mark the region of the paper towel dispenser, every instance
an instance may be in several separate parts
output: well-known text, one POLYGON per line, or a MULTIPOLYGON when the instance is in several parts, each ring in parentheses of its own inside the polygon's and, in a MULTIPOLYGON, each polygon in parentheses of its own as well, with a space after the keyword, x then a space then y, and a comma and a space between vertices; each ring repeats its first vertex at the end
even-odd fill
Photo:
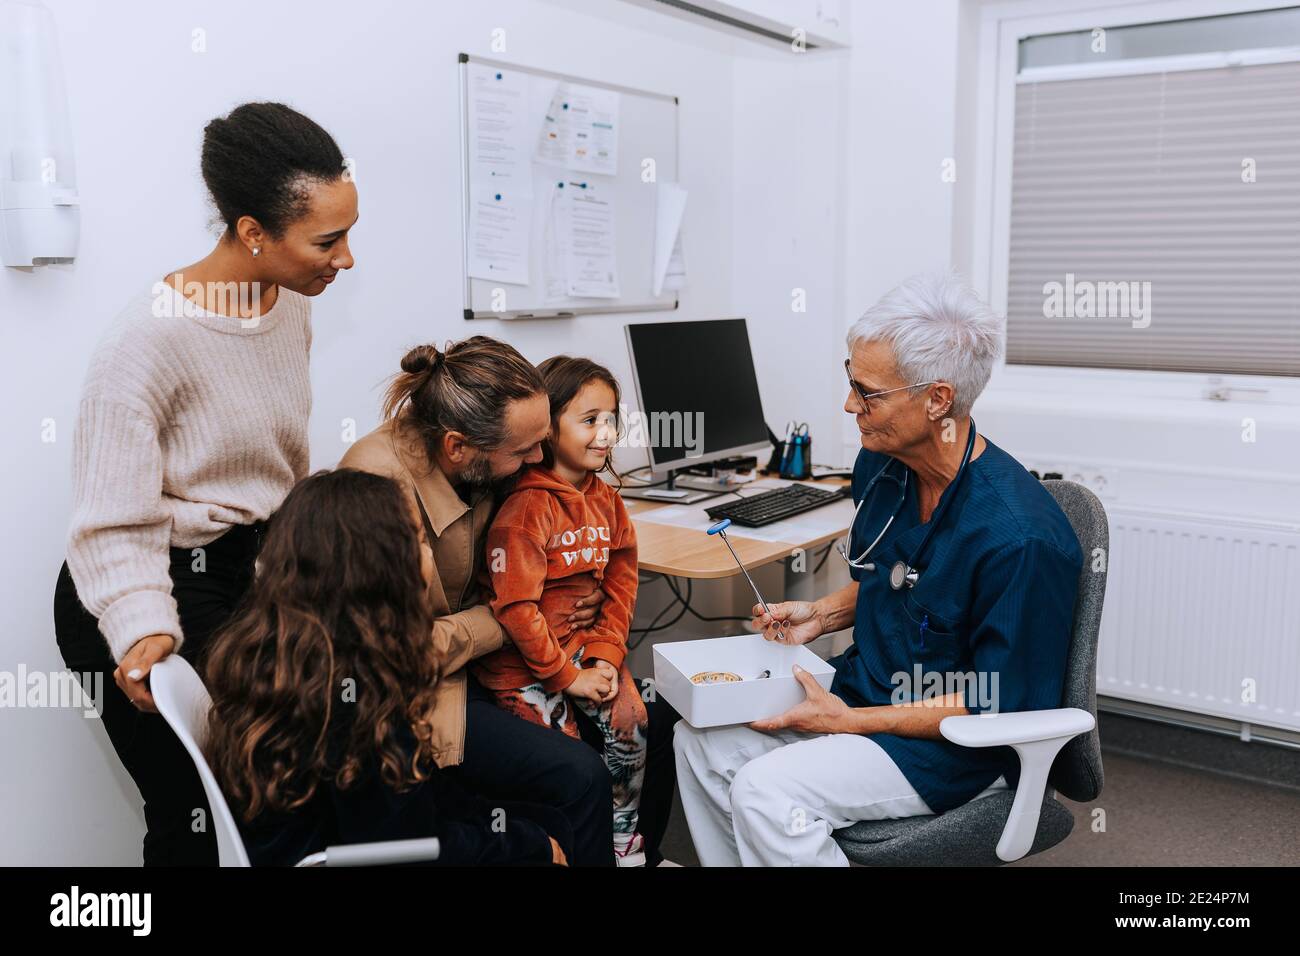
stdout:
POLYGON ((36 0, 0 0, 0 260, 6 266, 28 267, 75 258, 78 249, 80 219, 71 126, 55 23, 51 12, 36 0))

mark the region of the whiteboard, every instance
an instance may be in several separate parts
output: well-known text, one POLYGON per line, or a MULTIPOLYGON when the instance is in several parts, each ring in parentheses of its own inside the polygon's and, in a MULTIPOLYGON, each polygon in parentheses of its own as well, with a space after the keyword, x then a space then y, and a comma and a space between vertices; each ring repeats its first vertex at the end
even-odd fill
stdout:
POLYGON ((563 74, 518 66, 462 53, 459 57, 462 153, 462 258, 465 318, 525 319, 571 316, 581 314, 670 310, 678 308, 678 292, 665 288, 657 297, 653 293, 657 182, 678 182, 678 102, 675 96, 637 90, 563 74), (570 82, 620 93, 616 174, 612 175, 568 170, 532 161, 532 202, 527 285, 469 276, 471 199, 476 185, 470 154, 470 64, 492 67, 528 77, 529 113, 541 121, 557 82, 570 82), (619 298, 547 297, 543 268, 548 197, 557 181, 593 183, 614 204, 619 298), (643 182, 643 159, 654 158, 655 182, 643 182))

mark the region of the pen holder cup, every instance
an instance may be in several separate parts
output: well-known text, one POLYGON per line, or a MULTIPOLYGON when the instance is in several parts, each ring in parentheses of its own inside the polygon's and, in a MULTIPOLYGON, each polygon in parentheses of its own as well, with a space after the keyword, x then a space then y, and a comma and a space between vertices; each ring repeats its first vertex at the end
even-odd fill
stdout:
POLYGON ((810 478, 812 470, 811 459, 811 435, 792 435, 785 445, 780 471, 780 478, 794 480, 804 480, 810 478))

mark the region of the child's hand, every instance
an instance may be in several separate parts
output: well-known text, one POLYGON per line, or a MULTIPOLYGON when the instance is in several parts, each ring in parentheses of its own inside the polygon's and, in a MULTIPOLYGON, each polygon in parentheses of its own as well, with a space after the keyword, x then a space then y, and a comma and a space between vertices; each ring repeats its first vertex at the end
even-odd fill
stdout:
POLYGON ((582 669, 572 683, 565 688, 566 694, 599 703, 603 702, 611 692, 611 686, 608 677, 597 667, 582 669))
POLYGON ((606 676, 610 683, 610 689, 608 694, 600 699, 602 704, 611 701, 617 694, 618 690, 618 671, 612 664, 604 660, 596 659, 592 667, 606 676))

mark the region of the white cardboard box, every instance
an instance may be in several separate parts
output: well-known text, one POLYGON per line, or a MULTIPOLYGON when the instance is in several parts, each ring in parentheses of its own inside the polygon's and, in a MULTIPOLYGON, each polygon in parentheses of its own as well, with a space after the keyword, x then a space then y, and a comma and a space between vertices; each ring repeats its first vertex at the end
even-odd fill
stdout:
POLYGON ((808 671, 825 688, 829 688, 835 670, 805 646, 790 646, 765 640, 760 633, 738 636, 655 644, 653 650, 656 688, 692 727, 700 728, 748 722, 778 715, 803 701, 807 695, 792 674, 794 663, 808 671), (743 681, 712 684, 693 684, 689 678, 703 671, 735 672, 743 681), (771 677, 759 679, 758 675, 765 670, 770 671, 771 677))

